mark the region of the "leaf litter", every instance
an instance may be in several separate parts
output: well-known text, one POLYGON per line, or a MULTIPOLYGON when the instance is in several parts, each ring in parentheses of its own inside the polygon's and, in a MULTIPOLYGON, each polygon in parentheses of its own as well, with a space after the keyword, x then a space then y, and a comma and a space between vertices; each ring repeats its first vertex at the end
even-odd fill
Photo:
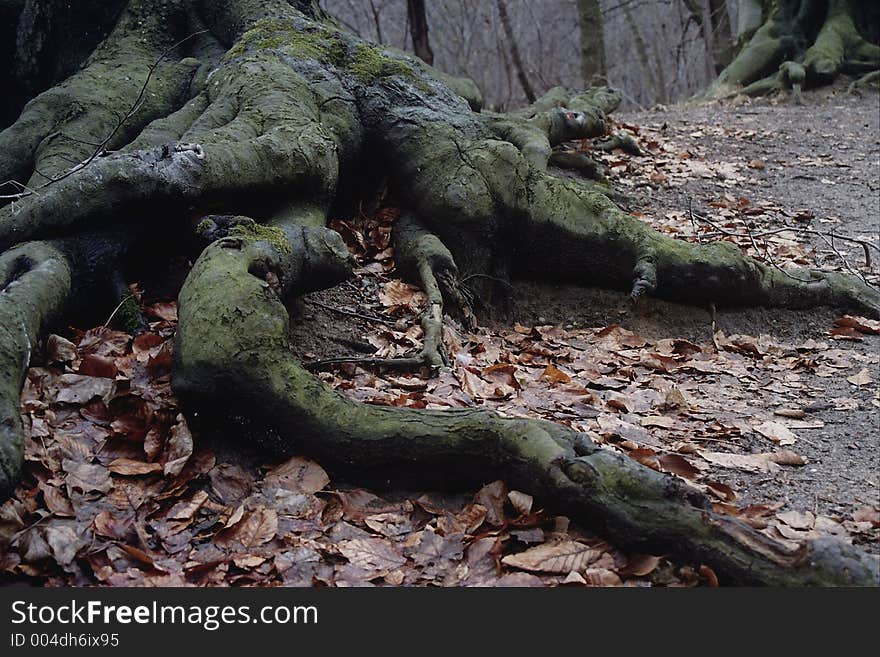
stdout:
MULTIPOLYGON (((151 330, 136 337, 103 327, 47 338, 45 365, 29 369, 22 396, 25 438, 26 479, 13 498, 0 505, 0 571, 8 581, 35 581, 50 585, 194 586, 215 585, 670 586, 717 585, 717 578, 706 565, 673 563, 661 555, 628 554, 562 516, 555 516, 526 494, 496 480, 469 495, 442 497, 427 492, 378 494, 332 482, 319 464, 300 455, 261 465, 223 460, 193 437, 170 389, 171 342, 177 317, 175 303, 166 300, 145 308, 151 330)), ((863 505, 844 518, 784 507, 780 501, 737 506, 738 492, 727 472, 757 472, 772 478, 810 466, 797 447, 822 421, 812 420, 806 399, 814 393, 802 374, 845 378, 854 389, 870 386, 876 358, 834 347, 834 340, 858 341, 880 332, 880 322, 846 314, 829 327, 827 341, 784 342, 772 337, 716 333, 711 343, 645 338, 618 324, 584 327, 543 323, 467 332, 447 317, 445 340, 452 366, 438 374, 386 372, 346 363, 317 374, 342 393, 369 403, 420 408, 487 407, 505 415, 543 418, 585 433, 604 449, 620 452, 651 468, 675 475, 714 498, 716 511, 737 516, 779 540, 795 542, 828 535, 866 544, 880 539, 880 505, 863 505)), ((702 241, 720 228, 737 234, 721 236, 760 256, 748 234, 757 218, 791 229, 769 235, 760 248, 777 262, 810 263, 817 257, 796 233, 809 214, 746 198, 736 192, 773 164, 763 161, 713 163, 700 158, 650 129, 625 128, 642 143, 646 157, 630 158, 619 152, 602 155, 615 183, 633 188, 642 179, 667 187, 698 176, 722 187, 710 221, 696 225, 685 212, 635 216, 678 238, 702 241)), ((378 358, 411 355, 422 347, 417 318, 425 294, 396 275, 390 234, 399 211, 385 206, 373 214, 333 222, 359 263, 347 309, 381 321, 362 324, 361 340, 378 358)), ((832 408, 848 411, 865 403, 851 396, 828 400, 832 408)))

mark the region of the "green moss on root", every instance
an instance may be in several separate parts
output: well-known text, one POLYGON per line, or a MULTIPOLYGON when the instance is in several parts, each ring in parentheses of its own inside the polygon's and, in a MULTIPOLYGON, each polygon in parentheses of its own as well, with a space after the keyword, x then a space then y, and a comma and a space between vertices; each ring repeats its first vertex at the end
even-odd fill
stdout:
POLYGON ((229 232, 230 236, 238 237, 249 243, 253 243, 262 241, 267 243, 278 251, 286 255, 290 254, 291 248, 289 243, 282 229, 276 227, 266 226, 251 222, 247 222, 238 224, 231 228, 229 232))

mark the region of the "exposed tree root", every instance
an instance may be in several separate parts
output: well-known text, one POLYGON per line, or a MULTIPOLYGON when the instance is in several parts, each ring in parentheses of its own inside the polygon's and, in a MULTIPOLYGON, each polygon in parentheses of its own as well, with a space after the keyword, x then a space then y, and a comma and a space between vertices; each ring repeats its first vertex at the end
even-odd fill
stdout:
POLYGON ((874 581, 869 564, 856 550, 819 542, 793 553, 737 521, 713 513, 705 499, 677 481, 586 442, 584 437, 553 423, 507 418, 479 410, 434 412, 374 407, 344 399, 309 374, 289 353, 286 299, 339 282, 350 273, 351 260, 339 234, 323 225, 347 173, 375 165, 387 176, 390 192, 407 210, 394 229, 398 265, 427 292, 424 350, 411 364, 443 365, 443 309, 459 314, 467 326, 475 321, 462 281, 526 276, 610 287, 697 304, 789 306, 840 305, 875 316, 880 315, 880 292, 848 276, 801 270, 785 272, 747 258, 730 242, 696 245, 665 237, 617 208, 597 187, 555 178, 545 171, 554 147, 567 139, 602 134, 620 95, 602 87, 574 97, 558 88, 511 116, 474 114, 477 96, 467 85, 453 85, 424 63, 362 41, 325 21, 311 0, 233 0, 226 2, 132 0, 114 32, 87 66, 64 87, 65 103, 83 107, 75 120, 106 140, 109 115, 130 113, 132 123, 114 127, 118 149, 65 176, 61 162, 89 152, 68 138, 49 148, 43 143, 75 119, 56 112, 51 89, 28 106, 18 122, 0 135, 0 169, 14 175, 60 178, 0 209, 0 317, 6 336, 0 342, 0 443, 6 487, 15 483, 22 456, 16 401, 32 346, 68 298, 103 288, 116 307, 126 285, 121 273, 128 247, 153 225, 188 240, 193 215, 204 247, 180 294, 173 385, 193 419, 222 426, 239 437, 268 440, 275 449, 303 451, 354 474, 374 467, 479 473, 489 467, 584 519, 593 519, 624 546, 665 551, 708 563, 731 581, 773 584, 865 583, 874 581), (210 74, 186 57, 156 72, 163 85, 139 114, 129 107, 136 84, 98 102, 90 80, 129 46, 139 71, 152 65, 176 35, 209 29, 194 52, 213 67, 210 74), (166 19, 174 24, 174 37, 151 28, 166 19))
POLYGON ((268 244, 227 238, 208 247, 196 263, 180 295, 180 322, 176 338, 174 388, 192 414, 217 418, 218 401, 228 410, 221 421, 231 421, 236 434, 243 432, 284 453, 295 450, 315 455, 323 464, 350 472, 383 470, 393 477, 413 468, 430 468, 438 464, 474 479, 500 469, 514 485, 523 486, 585 521, 596 522, 618 543, 636 550, 674 553, 709 564, 725 581, 749 584, 827 585, 875 583, 876 579, 871 559, 848 545, 819 540, 800 550, 790 550, 736 519, 714 513, 707 499, 684 483, 641 466, 626 457, 593 445, 583 435, 551 422, 504 417, 484 410, 423 411, 372 406, 348 400, 309 375, 293 358, 287 345, 288 319, 284 305, 266 281, 250 273, 284 257, 280 252, 267 253, 268 244))
POLYGON ((0 496, 7 497, 20 479, 23 454, 20 397, 25 374, 40 337, 51 322, 61 314, 71 290, 71 269, 67 257, 51 244, 31 242, 9 250, 0 255, 0 496))
POLYGON ((870 43, 861 35, 854 19, 850 0, 781 0, 774 3, 765 23, 759 28, 733 61, 721 73, 706 95, 717 98, 729 97, 740 93, 754 97, 791 89, 795 102, 801 102, 800 89, 830 84, 841 73, 862 73, 880 68, 880 46, 870 43))

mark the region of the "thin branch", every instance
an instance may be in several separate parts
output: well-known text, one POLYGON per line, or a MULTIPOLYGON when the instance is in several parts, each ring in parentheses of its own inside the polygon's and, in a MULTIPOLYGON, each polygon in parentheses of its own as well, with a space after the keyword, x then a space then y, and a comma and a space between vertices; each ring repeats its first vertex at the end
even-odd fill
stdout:
MULTIPOLYGON (((207 32, 209 30, 202 30, 193 33, 170 46, 164 51, 159 56, 150 66, 145 80, 135 100, 126 113, 118 119, 117 124, 95 149, 91 155, 86 159, 60 175, 50 178, 48 182, 38 187, 39 191, 85 168, 94 160, 104 154, 106 148, 127 121, 135 115, 144 102, 147 88, 157 68, 167 55, 187 41, 199 35, 207 32)), ((37 192, 33 190, 11 195, 0 196, 0 200, 18 200, 37 192)))

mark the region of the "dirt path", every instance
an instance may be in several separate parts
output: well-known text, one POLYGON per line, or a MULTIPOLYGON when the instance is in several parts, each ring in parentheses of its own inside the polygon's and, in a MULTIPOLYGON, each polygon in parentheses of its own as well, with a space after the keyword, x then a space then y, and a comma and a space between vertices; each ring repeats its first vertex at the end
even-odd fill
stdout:
MULTIPOLYGON (((621 119, 661 132, 679 152, 690 152, 713 165, 733 164, 739 174, 727 179, 691 176, 681 186, 640 187, 633 204, 656 216, 687 209, 690 198, 693 210, 710 216, 718 212, 710 203, 726 195, 750 199, 752 206, 763 202, 780 209, 754 215, 754 230, 782 225, 793 216, 809 217, 806 225, 816 230, 858 236, 877 244, 880 233, 880 99, 874 91, 859 97, 845 95, 838 90, 809 93, 805 105, 777 104, 762 100, 724 106, 715 104, 630 114, 621 119)), ((828 340, 833 312, 808 313, 748 311, 721 313, 718 326, 727 333, 768 334, 783 341, 819 340, 840 351, 836 365, 853 364, 853 368, 838 367, 839 376, 804 374, 773 389, 767 376, 751 385, 754 406, 768 408, 789 405, 815 408, 808 417, 825 423, 823 427, 802 431, 804 439, 797 448, 810 462, 805 470, 782 477, 731 476, 741 498, 752 502, 778 500, 801 509, 844 515, 855 507, 880 504, 880 413, 878 409, 878 337, 856 342, 828 340), (845 378, 865 366, 875 383, 858 387, 845 378)), ((808 242, 815 252, 809 254, 821 265, 839 266, 839 260, 826 241, 814 235, 808 242)), ((865 262, 862 249, 856 245, 835 243, 854 269, 865 262)), ((686 333, 690 315, 683 315, 681 327, 686 333)), ((674 324, 666 329, 671 335, 676 332, 674 324)))

